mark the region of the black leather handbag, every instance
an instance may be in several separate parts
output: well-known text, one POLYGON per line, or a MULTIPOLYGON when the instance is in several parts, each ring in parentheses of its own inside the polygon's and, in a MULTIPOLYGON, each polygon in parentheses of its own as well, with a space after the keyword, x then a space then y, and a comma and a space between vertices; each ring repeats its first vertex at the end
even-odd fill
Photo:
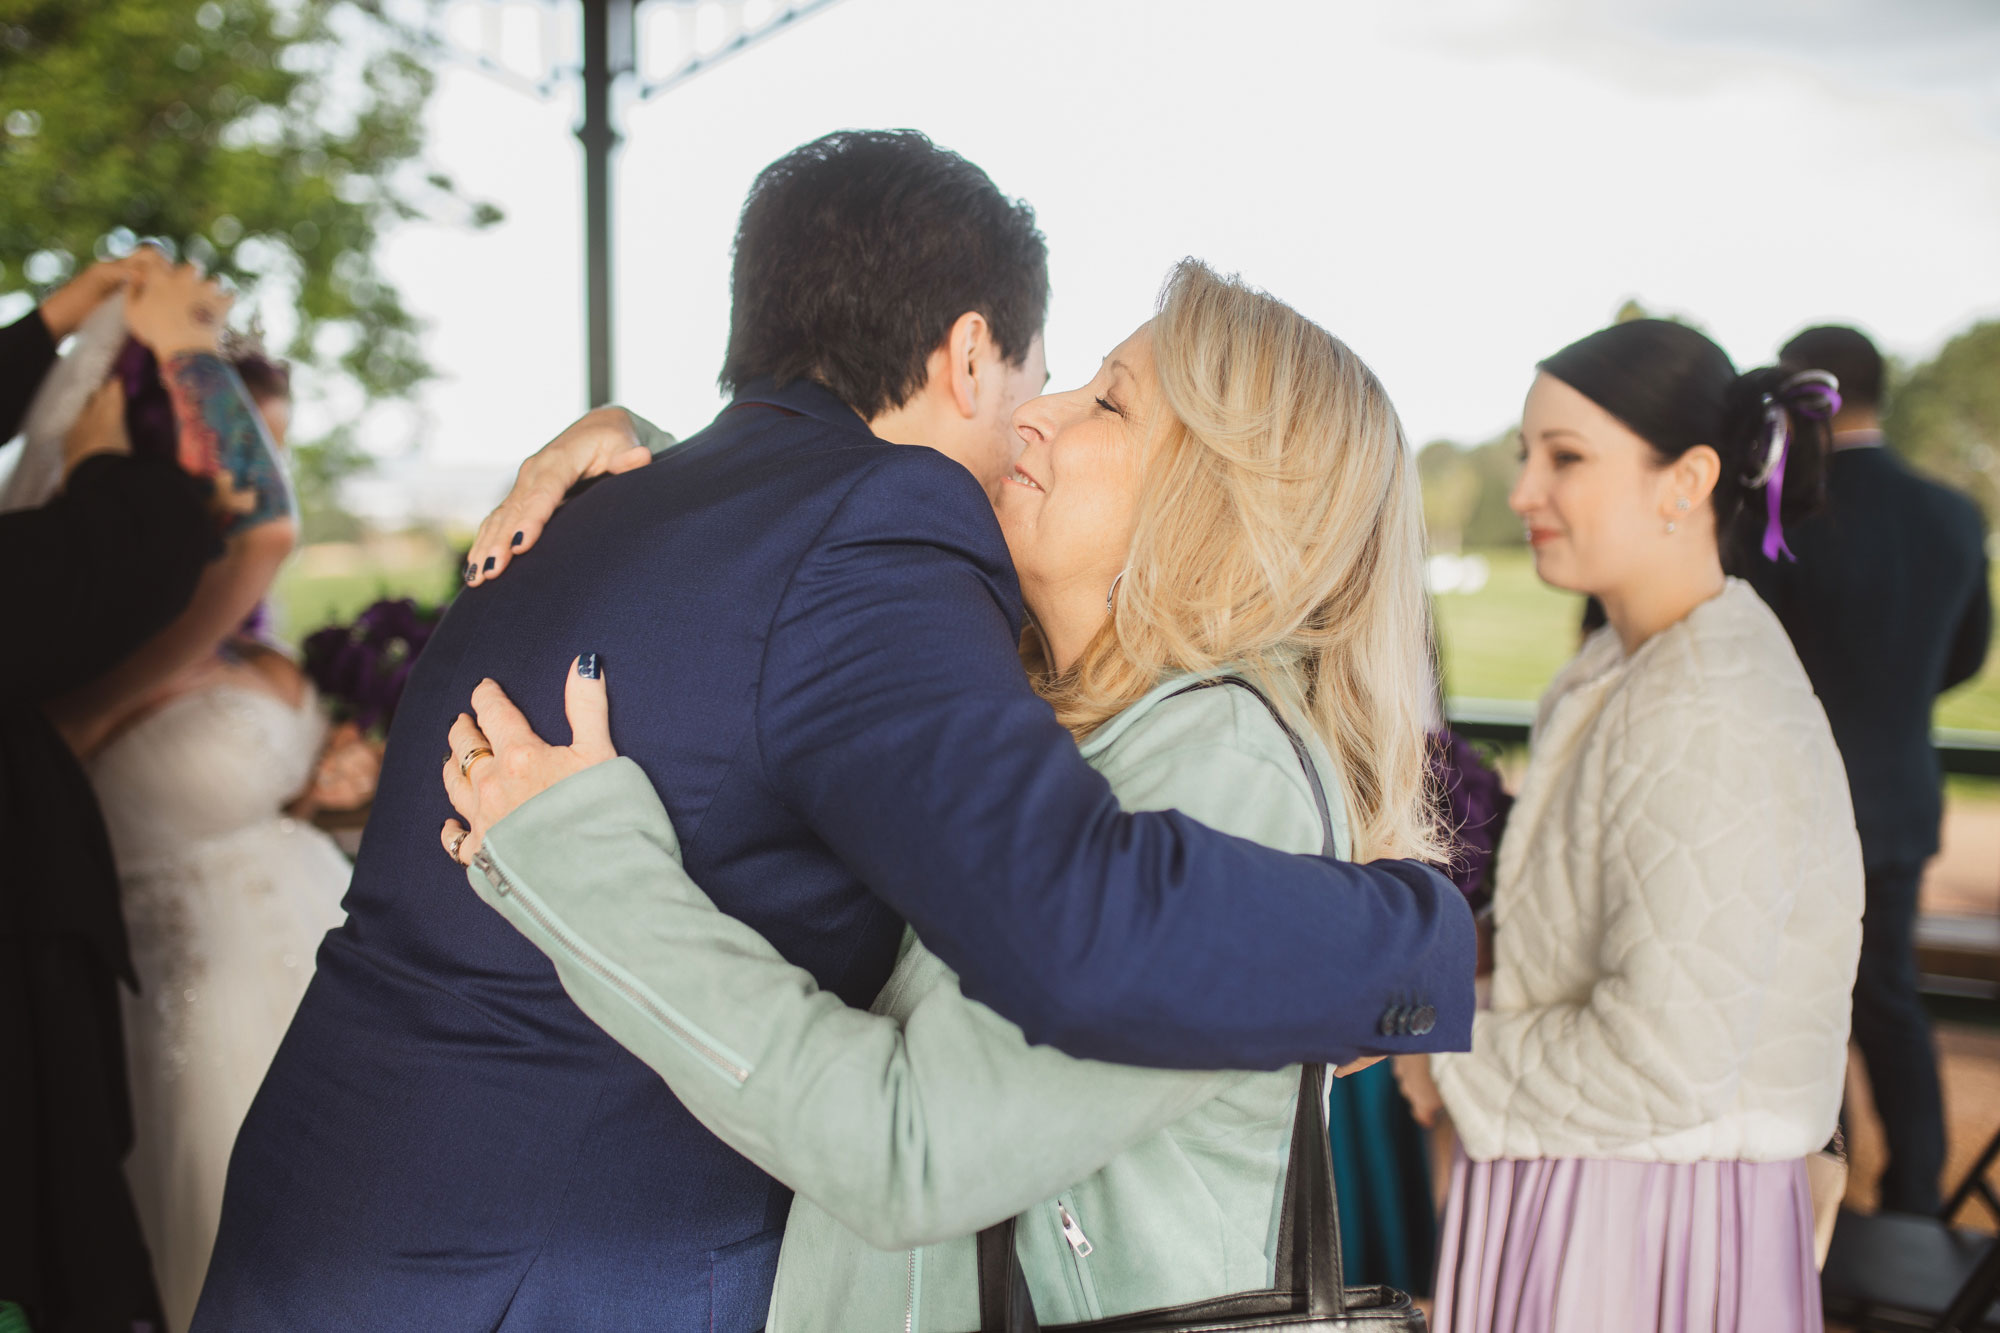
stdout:
MULTIPOLYGON (((1323 1065, 1302 1068, 1277 1246, 1276 1269, 1279 1287, 1051 1328, 1073 1333, 1221 1333, 1231 1330, 1285 1330, 1289 1333, 1424 1333, 1428 1323, 1407 1294, 1385 1286, 1344 1286, 1335 1182, 1331 1163, 1323 1065)), ((977 1239, 980 1333, 1039 1333, 1040 1328, 1015 1246, 1015 1218, 979 1232, 977 1239)), ((1283 729, 1306 772, 1323 828, 1323 854, 1334 854, 1334 841, 1325 793, 1306 746, 1267 697, 1247 680, 1220 677, 1193 685, 1180 693, 1222 685, 1240 686, 1256 696, 1283 729)))

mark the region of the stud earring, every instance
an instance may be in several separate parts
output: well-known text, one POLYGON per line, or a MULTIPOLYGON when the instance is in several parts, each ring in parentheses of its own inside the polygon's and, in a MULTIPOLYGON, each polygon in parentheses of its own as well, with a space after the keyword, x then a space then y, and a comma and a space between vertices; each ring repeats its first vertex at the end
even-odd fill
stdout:
POLYGON ((1685 497, 1677 497, 1676 504, 1676 510, 1684 513, 1688 511, 1690 507, 1690 501, 1685 497))
POLYGON ((1666 533, 1670 535, 1675 533, 1677 528, 1676 523, 1670 520, 1666 523, 1665 528, 1666 533))

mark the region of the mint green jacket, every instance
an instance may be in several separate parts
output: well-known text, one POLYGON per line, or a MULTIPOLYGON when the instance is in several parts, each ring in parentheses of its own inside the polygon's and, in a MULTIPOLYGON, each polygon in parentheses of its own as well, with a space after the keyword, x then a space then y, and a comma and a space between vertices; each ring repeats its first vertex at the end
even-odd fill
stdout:
MULTIPOLYGON (((759 933, 717 909, 681 869, 675 832, 650 783, 630 759, 596 765, 535 798, 493 828, 469 878, 476 891, 552 959, 567 991, 597 1024, 658 1072, 705 1126, 794 1191, 768 1326, 771 1333, 877 1329, 963 1333, 978 1326, 973 1234, 1018 1213, 1017 1247, 1042 1323, 1095 1318, 1273 1285, 1278 1214, 1299 1070, 1258 1073, 1165 1071, 1104 1064, 1029 1045, 1017 1027, 960 993, 955 976, 911 935, 871 1011, 852 1010, 782 958, 759 933)), ((1318 852, 1323 838, 1307 780, 1284 734, 1249 692, 1226 686, 1167 699, 1189 677, 1164 683, 1102 727, 1082 747, 1129 811, 1176 808, 1218 829, 1292 852, 1318 852)), ((1350 851, 1343 801, 1325 752, 1310 742, 1334 816, 1337 849, 1350 851)))

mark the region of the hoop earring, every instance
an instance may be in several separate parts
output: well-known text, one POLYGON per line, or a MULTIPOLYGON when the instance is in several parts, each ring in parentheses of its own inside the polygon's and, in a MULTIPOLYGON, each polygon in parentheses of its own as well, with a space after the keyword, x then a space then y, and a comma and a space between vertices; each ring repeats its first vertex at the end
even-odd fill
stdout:
POLYGON ((1115 577, 1107 593, 1105 604, 1108 612, 1115 610, 1114 601, 1117 587, 1127 571, 1122 570, 1115 577))

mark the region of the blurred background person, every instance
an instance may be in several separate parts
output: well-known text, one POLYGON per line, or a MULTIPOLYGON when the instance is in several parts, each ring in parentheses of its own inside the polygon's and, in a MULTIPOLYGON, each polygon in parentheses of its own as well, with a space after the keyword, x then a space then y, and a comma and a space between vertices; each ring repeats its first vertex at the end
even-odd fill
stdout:
MULTIPOLYGON (((23 1307, 39 1330, 128 1330, 158 1318, 158 1301, 122 1164, 132 1139, 117 986, 132 979, 110 850, 94 796, 79 764, 43 712, 43 703, 114 666, 186 605, 216 544, 209 479, 191 476, 172 458, 132 456, 122 432, 122 391, 111 385, 84 386, 88 404, 51 461, 59 489, 42 503, 0 514, 0 621, 0 835, 6 863, 0 886, 0 1200, 0 1294, 23 1307)), ((125 316, 134 337, 165 357, 198 357, 212 342, 228 297, 191 269, 172 270, 157 252, 145 249, 128 259, 90 269, 0 336, 0 434, 12 435, 63 340, 89 312, 118 290, 134 288, 125 316)), ((207 377, 203 391, 241 393, 233 382, 207 377)), ((249 463, 240 449, 228 461, 249 463)))
POLYGON ((1476 1016, 1471 1052, 1433 1057, 1436 1091, 1414 1069, 1401 1071, 1421 1119, 1435 1115, 1438 1091, 1461 1139, 1442 1226, 1435 1326, 1456 1333, 1520 1329, 1806 1332, 1822 1326, 1806 1158, 1828 1140, 1839 1107, 1862 896, 1860 851, 1830 729, 1778 621, 1745 582, 1727 577, 1721 541, 1751 505, 1780 540, 1779 517, 1809 510, 1817 490, 1825 385, 1770 368, 1740 375, 1717 345, 1686 325, 1644 318, 1597 332, 1544 361, 1523 409, 1523 466, 1509 503, 1528 525, 1538 575, 1551 585, 1597 596, 1609 619, 1553 682, 1540 707, 1528 767, 1499 851, 1491 1009, 1476 1016))
POLYGON ((1984 521, 1972 500, 1916 473, 1885 446, 1879 416, 1883 396, 1884 360, 1868 337, 1847 326, 1819 326, 1802 331, 1781 349, 1784 364, 1828 372, 1837 378, 1842 405, 1834 423, 1826 509, 1786 533, 1795 561, 1753 562, 1751 581, 1781 620, 1828 716, 1846 768, 1867 874, 1861 958, 1853 996, 1853 1037, 1862 1054, 1888 1152, 1879 1187, 1880 1209, 1937 1214, 1946 1146, 1942 1101, 1932 1030, 1919 997, 1914 932, 1924 863, 1940 849, 1941 773, 1931 739, 1932 709, 1939 694, 1977 675, 1986 658, 1992 622, 1984 521))
MULTIPOLYGON (((199 1293, 219 1216, 223 1181, 235 1132, 304 990, 320 937, 338 922, 350 865, 326 833, 288 815, 289 805, 321 795, 317 772, 346 765, 323 761, 330 728, 314 689, 293 659, 267 639, 264 599, 296 535, 286 477, 275 468, 262 479, 268 495, 242 497, 254 510, 234 517, 221 556, 209 565, 186 609, 117 667, 47 709, 86 764, 110 835, 137 992, 124 995, 124 1025, 136 1143, 126 1166, 170 1331, 185 1328, 199 1293)), ((31 414, 23 458, 29 471, 67 435, 122 431, 136 455, 174 457, 183 431, 210 423, 188 421, 158 360, 128 337, 114 301, 90 318, 43 393, 56 406, 31 414), (125 408, 119 416, 66 421, 63 406, 77 398, 72 382, 103 382, 107 374, 125 408)), ((217 347, 256 410, 221 413, 229 428, 263 434, 276 458, 289 421, 288 369, 243 338, 221 338, 217 347)))

